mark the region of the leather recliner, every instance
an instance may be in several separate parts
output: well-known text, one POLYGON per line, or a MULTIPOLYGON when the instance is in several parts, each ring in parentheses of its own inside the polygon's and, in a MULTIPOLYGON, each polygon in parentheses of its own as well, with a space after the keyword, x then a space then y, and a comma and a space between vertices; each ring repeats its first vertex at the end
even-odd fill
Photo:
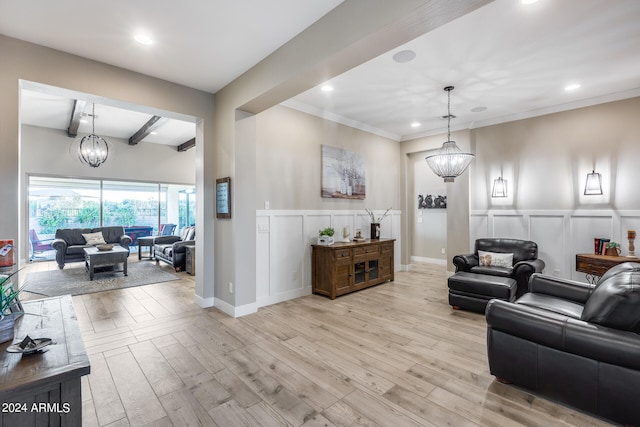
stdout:
POLYGON ((538 274, 531 275, 529 292, 512 303, 495 299, 489 302, 486 309, 488 358, 491 372, 499 381, 518 385, 544 396, 625 425, 640 425, 640 406, 637 401, 640 385, 640 263, 623 263, 609 270, 595 285, 538 274))
POLYGON ((538 258, 538 247, 535 242, 515 239, 499 238, 482 238, 475 241, 474 253, 457 255, 452 260, 457 272, 466 272, 496 276, 507 277, 515 279, 517 283, 516 298, 527 292, 529 279, 532 274, 537 273, 541 273, 544 269, 545 265, 544 261, 538 258), (481 266, 478 251, 498 253, 507 254, 505 253, 513 254, 513 265, 509 267, 481 266))

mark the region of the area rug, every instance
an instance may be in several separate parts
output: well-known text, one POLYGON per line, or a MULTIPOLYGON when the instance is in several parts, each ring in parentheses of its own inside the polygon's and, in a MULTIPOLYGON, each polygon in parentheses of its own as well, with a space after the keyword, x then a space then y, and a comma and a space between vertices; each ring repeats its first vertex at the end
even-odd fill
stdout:
POLYGON ((162 269, 153 263, 143 262, 135 262, 128 265, 128 276, 124 276, 122 272, 105 272, 96 274, 93 281, 89 281, 89 275, 82 264, 70 266, 66 266, 63 270, 54 270, 42 272, 29 272, 25 279, 23 290, 29 292, 51 297, 62 295, 77 295, 145 285, 155 283, 171 281, 180 279, 177 275, 162 269))

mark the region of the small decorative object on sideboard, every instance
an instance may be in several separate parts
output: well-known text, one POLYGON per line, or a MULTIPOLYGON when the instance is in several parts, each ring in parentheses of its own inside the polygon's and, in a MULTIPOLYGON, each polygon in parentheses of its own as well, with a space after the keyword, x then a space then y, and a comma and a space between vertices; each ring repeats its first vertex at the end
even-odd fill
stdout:
POLYGON ((369 209, 365 209, 369 217, 371 225, 370 239, 375 240, 380 239, 380 223, 389 215, 390 207, 382 215, 376 216, 372 210, 369 209))
POLYGON ((635 258, 635 247, 634 242, 636 237, 636 233, 635 230, 628 230, 628 234, 629 250, 628 257, 632 257, 635 258))
POLYGON ((344 226, 343 229, 342 234, 343 240, 342 238, 341 242, 346 243, 350 242, 349 235, 350 237, 350 231, 348 226, 344 226))
POLYGON ((333 236, 335 232, 333 228, 329 227, 326 228, 321 230, 319 230, 319 236, 317 241, 318 245, 331 245, 335 242, 333 236))
POLYGON ((620 245, 616 242, 611 242, 613 241, 606 243, 606 247, 604 255, 611 256, 620 256, 620 245))

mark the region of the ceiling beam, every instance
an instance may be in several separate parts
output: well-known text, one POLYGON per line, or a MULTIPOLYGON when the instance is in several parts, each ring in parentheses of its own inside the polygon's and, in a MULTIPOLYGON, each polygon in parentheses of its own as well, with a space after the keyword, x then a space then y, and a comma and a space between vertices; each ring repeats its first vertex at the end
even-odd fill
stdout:
POLYGON ((86 101, 75 99, 74 104, 67 131, 68 137, 76 137, 78 132, 79 125, 85 109, 86 105, 86 101))
POLYGON ((154 115, 137 131, 129 138, 129 145, 135 145, 141 141, 147 136, 155 129, 165 122, 164 121, 167 119, 161 120, 164 119, 160 116, 156 116, 154 115))
POLYGON ((191 148, 195 147, 196 143, 195 137, 181 144, 177 147, 177 151, 182 152, 182 151, 186 151, 191 148))

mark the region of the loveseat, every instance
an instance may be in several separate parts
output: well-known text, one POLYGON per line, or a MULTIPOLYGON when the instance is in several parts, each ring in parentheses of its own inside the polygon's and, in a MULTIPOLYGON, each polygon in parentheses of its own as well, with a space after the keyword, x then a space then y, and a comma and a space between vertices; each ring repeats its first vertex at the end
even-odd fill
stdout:
MULTIPOLYGON (((523 240, 503 238, 482 238, 475 241, 474 253, 457 255, 452 260, 457 272, 467 272, 491 276, 506 277, 515 279, 517 284, 516 293, 516 298, 527 292, 529 279, 532 274, 543 272, 545 265, 544 261, 538 258, 538 247, 535 242, 523 240)), ((473 294, 465 296, 473 299, 473 294)))
POLYGON ((195 226, 186 226, 181 229, 179 236, 172 235, 170 236, 159 236, 154 238, 154 256, 157 262, 162 261, 168 263, 178 272, 185 269, 186 261, 186 245, 195 245, 195 226))
POLYGON ((501 382, 512 383, 549 398, 595 414, 621 424, 640 426, 640 408, 638 397, 640 386, 640 263, 623 263, 609 270, 595 285, 538 274, 531 275, 528 292, 513 303, 495 299, 489 302, 486 309, 488 358, 491 372, 501 382))
POLYGON ((74 228, 58 229, 51 245, 56 251, 56 258, 57 264, 60 269, 64 269, 65 263, 70 262, 85 261, 85 255, 84 248, 92 246, 92 244, 87 242, 85 236, 92 235, 96 236, 95 233, 101 233, 105 243, 110 244, 117 244, 128 250, 131 243, 131 238, 126 235, 122 226, 107 226, 109 227, 85 228, 74 228))

